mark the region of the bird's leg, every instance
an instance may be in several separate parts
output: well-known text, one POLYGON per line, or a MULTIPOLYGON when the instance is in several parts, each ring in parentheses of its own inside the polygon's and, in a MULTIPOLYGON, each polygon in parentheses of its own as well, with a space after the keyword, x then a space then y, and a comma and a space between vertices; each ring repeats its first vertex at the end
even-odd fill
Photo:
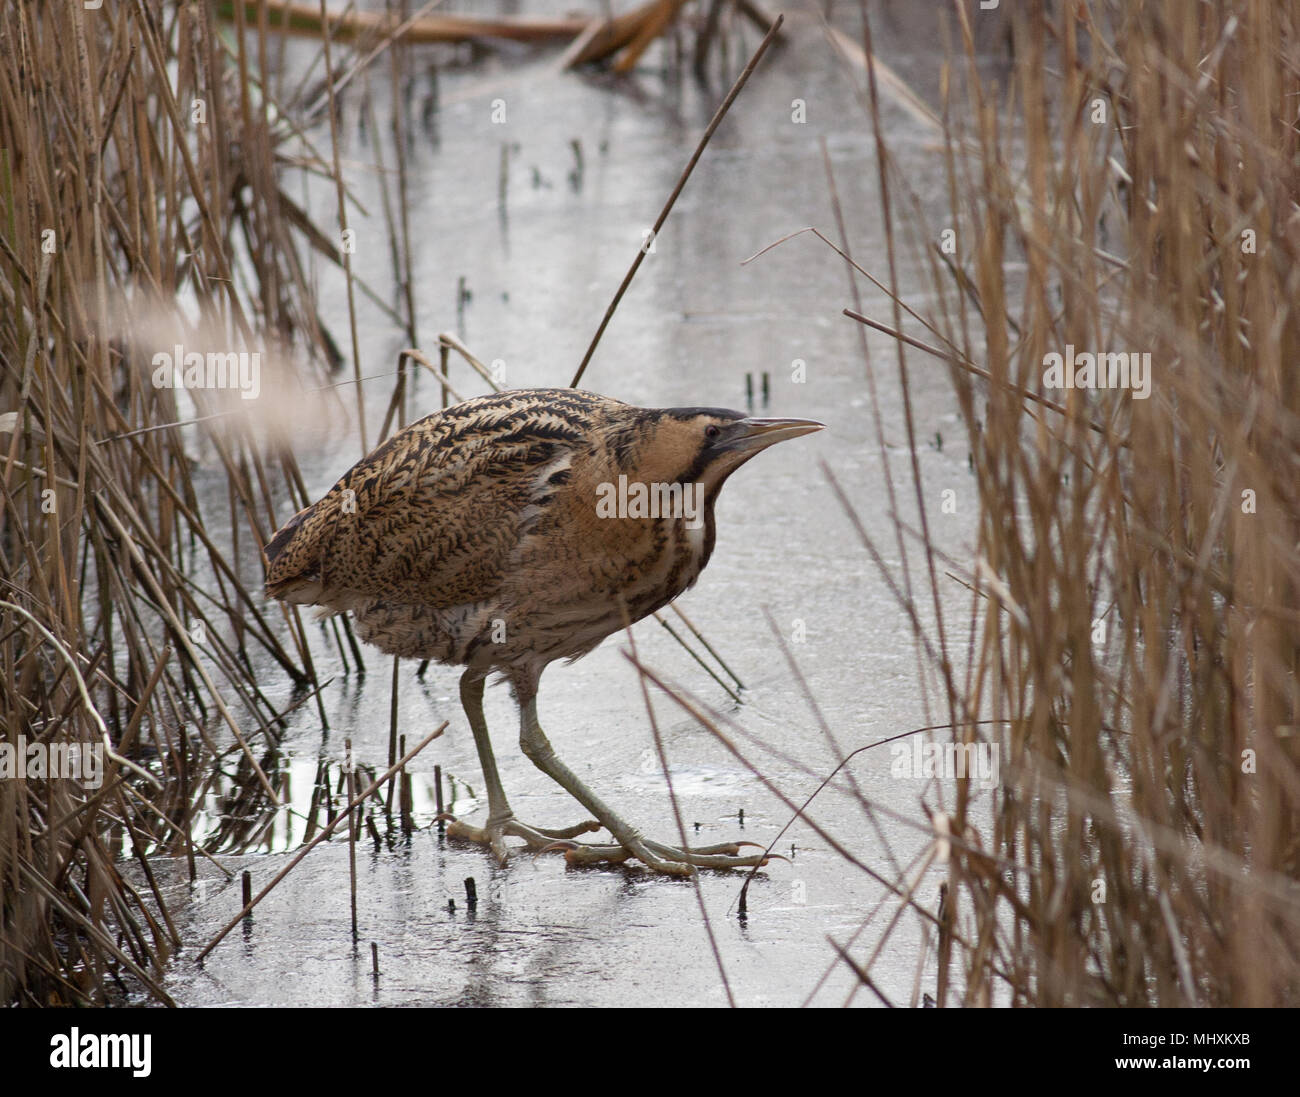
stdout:
POLYGON ((503 826, 514 817, 500 780, 483 711, 484 678, 467 669, 460 681, 460 693, 463 707, 470 724, 486 785, 489 811, 486 827, 480 830, 459 821, 453 821, 447 830, 451 837, 462 837, 488 844, 501 862, 506 860, 506 850, 503 840, 503 826))
POLYGON ((616 844, 565 843, 567 859, 572 863, 619 862, 634 857, 656 871, 679 876, 690 875, 691 866, 718 868, 735 868, 763 864, 767 860, 762 855, 738 856, 739 845, 731 844, 696 850, 680 849, 643 839, 637 830, 625 822, 594 793, 558 758, 537 720, 535 686, 515 681, 521 714, 521 749, 540 769, 558 783, 596 817, 612 835, 616 844))
POLYGON ((462 704, 472 730, 486 785, 489 813, 485 827, 478 828, 454 819, 447 828, 447 836, 467 839, 489 845, 501 863, 506 863, 507 851, 504 841, 505 836, 523 837, 531 848, 542 848, 558 840, 572 839, 578 835, 600 829, 600 823, 587 821, 568 828, 554 829, 531 827, 517 820, 507 800, 498 772, 483 711, 484 678, 468 671, 461 677, 460 688, 462 704))

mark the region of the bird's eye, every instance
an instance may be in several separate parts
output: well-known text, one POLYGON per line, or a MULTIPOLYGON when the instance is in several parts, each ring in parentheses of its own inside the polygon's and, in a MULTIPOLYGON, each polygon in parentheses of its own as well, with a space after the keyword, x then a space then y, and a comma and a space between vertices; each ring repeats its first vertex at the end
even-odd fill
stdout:
POLYGON ((720 428, 715 425, 710 425, 706 427, 705 434, 706 438, 712 440, 717 438, 720 434, 720 428))

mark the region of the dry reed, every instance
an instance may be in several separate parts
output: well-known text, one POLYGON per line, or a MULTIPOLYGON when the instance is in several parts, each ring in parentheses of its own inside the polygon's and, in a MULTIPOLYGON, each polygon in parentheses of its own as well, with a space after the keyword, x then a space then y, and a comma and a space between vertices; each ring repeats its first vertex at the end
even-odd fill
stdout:
POLYGON ((259 352, 263 382, 314 383, 333 360, 308 281, 308 252, 324 241, 282 190, 277 159, 292 134, 274 97, 266 37, 223 36, 208 5, 112 4, 96 9, 26 0, 0 9, 0 341, 0 602, 0 742, 45 752, 75 744, 87 756, 105 747, 101 785, 27 771, 27 780, 0 780, 0 1002, 101 1004, 133 991, 169 1001, 159 982, 164 963, 181 941, 148 860, 159 853, 195 856, 257 840, 263 827, 240 825, 277 805, 280 720, 253 673, 254 661, 270 658, 300 687, 314 680, 300 625, 288 649, 261 596, 260 546, 303 496, 292 454, 253 426, 236 393, 159 385, 153 355, 180 343, 199 352, 259 352), (215 833, 197 844, 192 823, 205 801, 219 792, 233 808, 215 833), (195 457, 201 453, 226 487, 201 491, 195 457), (136 860, 148 893, 135 890, 118 861, 123 854, 136 860))
POLYGON ((880 89, 872 73, 863 95, 877 137, 888 254, 877 259, 894 304, 891 329, 905 326, 895 269, 903 232, 924 249, 938 301, 922 320, 946 361, 972 456, 977 525, 971 560, 946 561, 927 526, 943 487, 922 478, 908 392, 912 370, 941 368, 895 344, 910 452, 906 468, 921 528, 896 515, 896 539, 920 545, 924 571, 897 578, 842 495, 859 534, 908 613, 946 703, 956 742, 989 744, 1001 753, 1001 784, 990 797, 965 779, 931 791, 933 846, 948 874, 936 922, 937 1004, 1295 1006, 1300 1000, 1300 407, 1299 5, 1214 0, 1199 5, 1102 3, 1019 7, 1009 22, 1011 61, 996 83, 978 68, 970 5, 953 4, 960 45, 944 76, 942 159, 949 213, 932 225, 893 162, 879 124, 880 89), (1050 355, 1076 352, 1150 354, 1150 386, 1055 388, 1050 355), (973 628, 945 620, 940 588, 954 574, 971 589, 973 628))

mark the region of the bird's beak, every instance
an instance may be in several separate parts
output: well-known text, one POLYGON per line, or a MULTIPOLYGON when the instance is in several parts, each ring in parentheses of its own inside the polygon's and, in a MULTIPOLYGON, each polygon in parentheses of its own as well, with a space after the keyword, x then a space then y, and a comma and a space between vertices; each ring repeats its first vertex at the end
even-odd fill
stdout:
POLYGON ((727 440, 721 448, 751 455, 778 442, 821 430, 826 424, 812 420, 788 418, 747 418, 736 422, 737 433, 727 440))

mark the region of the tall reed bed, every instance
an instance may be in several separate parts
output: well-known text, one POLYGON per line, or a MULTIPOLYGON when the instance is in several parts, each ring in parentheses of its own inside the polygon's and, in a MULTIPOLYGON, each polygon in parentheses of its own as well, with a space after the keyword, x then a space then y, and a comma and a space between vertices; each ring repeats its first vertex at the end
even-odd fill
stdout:
POLYGON ((229 385, 178 391, 154 354, 261 354, 259 385, 318 383, 331 350, 315 311, 308 267, 310 248, 337 257, 281 186, 278 158, 294 135, 277 102, 276 47, 267 37, 222 34, 209 5, 133 2, 88 6, 23 0, 0 8, 0 669, 0 734, 27 777, 0 782, 0 1003, 100 1003, 132 988, 166 1001, 158 976, 180 939, 147 857, 161 850, 196 858, 190 822, 226 758, 248 798, 273 803, 278 716, 253 673, 254 660, 272 660, 301 685, 313 674, 305 644, 286 649, 261 596, 260 546, 303 494, 293 460, 244 411, 255 403, 276 414, 266 395, 248 402, 229 385), (74 743, 85 759, 103 747, 101 781, 55 778, 53 764, 74 743), (198 454, 225 479, 216 494, 196 483, 198 454), (143 892, 128 882, 118 864, 121 855, 138 859, 143 892))
MULTIPOLYGON (((938 674, 958 742, 989 742, 1001 751, 1001 786, 990 796, 963 779, 937 812, 936 850, 947 855, 946 898, 925 908, 938 950, 937 1004, 1256 1006, 1300 1003, 1300 241, 1300 4, 1218 0, 1190 5, 1158 1, 1015 6, 1007 71, 993 79, 975 65, 978 11, 956 2, 936 167, 946 177, 950 219, 927 224, 880 141, 889 255, 871 257, 874 274, 892 283, 899 248, 921 240, 939 299, 919 328, 898 295, 889 327, 922 336, 874 371, 895 370, 906 393, 915 370, 948 367, 969 440, 978 524, 973 560, 945 560, 930 533, 942 486, 922 479, 916 459, 905 465, 923 520, 899 525, 897 537, 921 542, 928 567, 894 583, 938 674), (1150 355, 1147 393, 1130 373, 1126 387, 1089 385, 1083 353, 1150 355), (975 626, 942 618, 941 585, 967 583, 975 626), (1060 387, 1054 355, 1075 359, 1074 387, 1060 387)), ((864 101, 878 128, 882 93, 875 79, 864 81, 864 101)))

